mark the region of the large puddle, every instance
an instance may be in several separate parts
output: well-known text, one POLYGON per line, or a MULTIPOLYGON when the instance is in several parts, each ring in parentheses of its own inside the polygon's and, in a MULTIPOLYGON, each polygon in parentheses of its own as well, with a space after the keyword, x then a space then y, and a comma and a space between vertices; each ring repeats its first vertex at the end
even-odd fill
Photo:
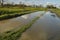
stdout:
POLYGON ((40 18, 40 19, 35 22, 32 26, 30 26, 32 27, 27 30, 26 29, 26 33, 25 31, 20 38, 20 39, 17 40, 60 40, 60 19, 54 14, 56 13, 46 12, 46 14, 45 14, 41 17, 40 18))
POLYGON ((30 27, 32 28, 30 28, 23 33, 20 38, 20 39, 17 40, 60 40, 60 20, 56 15, 55 13, 52 13, 48 11, 49 12, 39 11, 39 12, 35 12, 30 14, 25 15, 15 18, 7 20, 1 21, 0 22, 0 32, 2 32, 13 29, 17 27, 20 27, 24 25, 29 23, 31 20, 37 16, 39 16, 41 17, 30 27), (39 15, 43 14, 45 15, 41 16, 39 15))

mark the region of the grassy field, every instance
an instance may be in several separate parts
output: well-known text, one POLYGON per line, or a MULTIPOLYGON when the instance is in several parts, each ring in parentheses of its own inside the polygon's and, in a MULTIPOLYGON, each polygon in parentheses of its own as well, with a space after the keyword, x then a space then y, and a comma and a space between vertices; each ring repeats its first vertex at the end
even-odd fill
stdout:
POLYGON ((45 8, 36 8, 30 7, 20 8, 16 7, 10 8, 3 7, 5 8, 0 8, 0 20, 8 19, 19 16, 26 14, 28 14, 32 12, 38 11, 42 11, 47 9, 45 8))
POLYGON ((25 9, 17 8, 0 8, 0 20, 7 19, 18 16, 29 13, 35 11, 33 10, 34 11, 25 9))
POLYGON ((24 26, 19 29, 17 27, 18 30, 15 29, 15 30, 8 31, 1 34, 0 35, 0 40, 17 40, 17 38, 19 38, 24 31, 25 31, 33 25, 31 24, 34 24, 36 20, 37 20, 41 17, 38 16, 36 17, 32 20, 31 21, 31 22, 24 26))

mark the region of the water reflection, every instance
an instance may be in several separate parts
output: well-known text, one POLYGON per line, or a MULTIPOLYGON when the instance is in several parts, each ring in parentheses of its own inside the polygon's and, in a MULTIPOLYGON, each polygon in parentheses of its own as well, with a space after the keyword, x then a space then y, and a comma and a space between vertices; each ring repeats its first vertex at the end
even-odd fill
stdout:
POLYGON ((20 16, 25 19, 26 19, 30 16, 26 15, 24 16, 20 16))
MULTIPOLYGON (((44 16, 40 17, 40 19, 35 22, 36 23, 32 25, 31 28, 30 28, 25 32, 23 33, 21 38, 17 40, 60 40, 60 19, 56 16, 57 17, 50 16, 53 15, 53 13, 49 12, 46 12, 46 14, 44 16)), ((54 15, 55 15, 56 14, 54 14, 54 15)))
POLYGON ((60 40, 60 20, 56 15, 55 13, 52 13, 48 11, 49 12, 40 11, 39 12, 35 12, 30 14, 25 15, 15 18, 7 20, 1 21, 0 22, 0 32, 2 32, 15 28, 20 27, 24 25, 29 23, 31 20, 37 16, 40 16, 40 19, 35 22, 31 27, 31 29, 30 27, 27 31, 26 29, 26 33, 25 31, 20 38, 20 39, 17 40, 60 40), (41 16, 41 14, 42 14, 42 15, 41 16), (44 14, 44 15, 43 16, 43 14, 44 14))

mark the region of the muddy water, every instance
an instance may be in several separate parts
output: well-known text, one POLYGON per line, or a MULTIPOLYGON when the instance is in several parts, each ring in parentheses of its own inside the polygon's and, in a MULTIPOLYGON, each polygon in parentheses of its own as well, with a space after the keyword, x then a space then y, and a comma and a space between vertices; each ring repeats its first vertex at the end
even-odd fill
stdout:
POLYGON ((18 27, 20 27, 30 22, 34 17, 39 16, 41 16, 39 15, 44 13, 44 11, 38 11, 40 12, 36 12, 29 14, 25 15, 15 18, 7 20, 1 21, 0 22, 0 32, 4 32, 9 30, 14 29, 18 27))
POLYGON ((41 17, 40 18, 40 19, 35 22, 32 26, 30 26, 32 27, 27 30, 26 29, 26 33, 25 31, 21 36, 20 39, 17 40, 60 40, 60 20, 56 15, 55 13, 52 13, 48 11, 49 12, 47 12, 41 17))

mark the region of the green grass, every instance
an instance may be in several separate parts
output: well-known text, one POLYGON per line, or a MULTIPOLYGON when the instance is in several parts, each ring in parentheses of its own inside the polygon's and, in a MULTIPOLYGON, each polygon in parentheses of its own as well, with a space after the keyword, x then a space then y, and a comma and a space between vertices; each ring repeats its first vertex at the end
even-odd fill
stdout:
POLYGON ((27 11, 25 12, 16 13, 8 14, 0 15, 0 20, 8 19, 20 16, 26 14, 28 14, 36 11, 27 11))
POLYGON ((12 31, 14 30, 6 32, 5 32, 1 34, 0 35, 0 40, 16 40, 20 37, 23 32, 24 32, 34 24, 36 20, 37 20, 41 17, 36 17, 32 20, 31 21, 31 22, 24 26, 19 29, 17 28, 19 30, 14 29, 17 31, 12 31))
POLYGON ((34 8, 29 9, 27 8, 23 9, 19 8, 0 8, 0 20, 8 19, 19 16, 26 14, 28 14, 32 12, 33 12, 37 11, 32 9, 34 8))
POLYGON ((12 18, 17 17, 22 15, 31 13, 32 12, 39 11, 48 10, 45 8, 36 8, 30 7, 20 8, 16 7, 14 8, 10 8, 2 7, 4 8, 0 8, 0 20, 3 20, 12 18))

